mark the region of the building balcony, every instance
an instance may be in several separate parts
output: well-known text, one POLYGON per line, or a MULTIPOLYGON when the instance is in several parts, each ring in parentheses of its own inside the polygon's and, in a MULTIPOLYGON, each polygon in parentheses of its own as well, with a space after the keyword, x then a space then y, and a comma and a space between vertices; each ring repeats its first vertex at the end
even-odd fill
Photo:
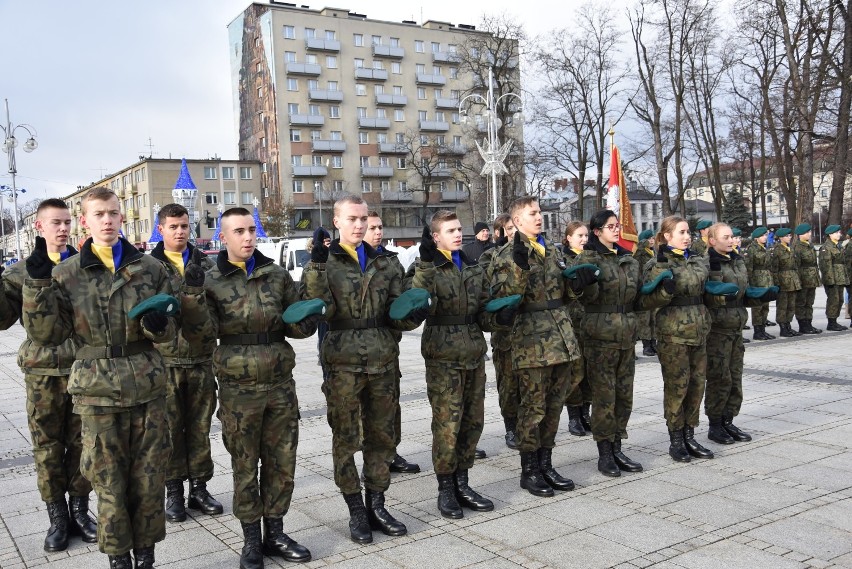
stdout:
POLYGON ((342 102, 343 100, 343 91, 334 90, 336 91, 327 90, 311 89, 309 92, 309 99, 313 101, 342 102))
POLYGON ((331 40, 319 38, 309 38, 305 40, 305 45, 307 50, 333 52, 340 52, 341 48, 341 43, 337 40, 331 40))
POLYGON ((314 203, 319 203, 323 202, 330 203, 335 201, 335 192, 329 189, 314 189, 313 193, 314 199, 314 203))
POLYGON ((286 69, 286 74, 296 75, 319 76, 322 70, 321 66, 316 64, 301 63, 295 62, 287 62, 286 69))
POLYGON ((423 120, 419 120, 419 127, 421 131, 430 131, 445 132, 449 130, 449 123, 445 121, 423 120))
POLYGON ((460 102, 458 99, 450 98, 436 98, 435 103, 435 107, 439 109, 450 109, 457 110, 459 106, 460 102))
POLYGON ((408 101, 407 96, 403 95, 380 94, 376 96, 376 105, 380 105, 391 106, 399 107, 407 105, 408 101))
POLYGON ((381 193, 381 198, 383 202, 394 202, 398 203, 405 202, 409 202, 413 201, 413 193, 409 191, 398 191, 382 190, 381 193))
POLYGON ((467 201, 468 197, 468 190, 447 190, 440 192, 440 201, 447 202, 463 202, 467 201))
POLYGON ((437 167, 431 171, 431 176, 436 179, 447 178, 452 177, 453 171, 451 168, 443 167, 437 167))
MULTIPOLYGON (((130 185, 130 193, 134 195, 138 193, 138 184, 134 183, 130 185)), ((126 196, 126 192, 125 190, 125 194, 126 196)))
POLYGON ((377 178, 389 178, 393 176, 393 168, 384 166, 372 167, 374 166, 361 166, 361 173, 362 177, 377 178))
POLYGON ((324 125, 325 117, 321 115, 293 114, 289 114, 289 124, 294 125, 319 126, 324 125))
POLYGON ((385 81, 388 79, 388 74, 387 70, 382 69, 360 68, 355 68, 355 79, 385 81))
POLYGON ((372 55, 375 57, 382 57, 396 59, 402 59, 405 54, 405 48, 380 45, 374 45, 372 47, 372 55))
POLYGON ((404 144, 392 143, 388 143, 378 143, 378 149, 380 153, 389 154, 407 154, 408 148, 404 144))
POLYGON ((439 153, 443 154, 458 155, 463 155, 467 153, 467 147, 463 145, 455 145, 451 144, 451 145, 442 146, 438 148, 439 153))
POLYGON ((125 196, 126 188, 125 188, 121 187, 123 188, 118 188, 115 192, 118 198, 122 198, 125 196))
POLYGON ((389 129, 391 123, 390 119, 386 118, 370 117, 359 117, 359 128, 372 129, 389 129))
POLYGON ((129 219, 138 218, 138 214, 136 212, 134 208, 127 208, 125 212, 125 215, 127 219, 129 219))
POLYGON ((314 165, 310 166, 293 166, 293 177, 320 177, 328 175, 328 169, 324 166, 319 166, 314 165))
POLYGON ((446 79, 443 75, 431 74, 425 74, 418 73, 416 76, 416 84, 436 85, 440 85, 442 86, 446 84, 446 79))
POLYGON ((461 59, 460 54, 453 52, 440 52, 433 52, 433 62, 440 63, 458 63, 461 59))
POLYGON ((346 148, 346 142, 341 140, 312 140, 312 152, 331 152, 336 153, 345 152, 346 148))

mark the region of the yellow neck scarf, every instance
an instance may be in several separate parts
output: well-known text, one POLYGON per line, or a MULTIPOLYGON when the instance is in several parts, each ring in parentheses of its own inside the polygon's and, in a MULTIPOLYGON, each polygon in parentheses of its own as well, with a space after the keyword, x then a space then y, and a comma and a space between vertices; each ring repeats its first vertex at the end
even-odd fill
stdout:
MULTIPOLYGON (((170 263, 174 266, 181 276, 184 276, 184 269, 185 271, 183 255, 181 252, 164 251, 165 255, 170 263)), ((245 271, 245 263, 243 263, 243 268, 245 271)))
POLYGON ((340 242, 340 246, 355 260, 355 262, 360 264, 355 246, 348 245, 340 242))
POLYGON ((91 243, 92 250, 110 272, 114 274, 115 270, 112 251, 112 246, 102 246, 91 243))
MULTIPOLYGON (((247 274, 246 263, 244 262, 237 261, 237 262, 229 260, 228 262, 233 265, 241 269, 245 273, 247 274)), ((181 271, 181 274, 183 274, 183 271, 181 271)))

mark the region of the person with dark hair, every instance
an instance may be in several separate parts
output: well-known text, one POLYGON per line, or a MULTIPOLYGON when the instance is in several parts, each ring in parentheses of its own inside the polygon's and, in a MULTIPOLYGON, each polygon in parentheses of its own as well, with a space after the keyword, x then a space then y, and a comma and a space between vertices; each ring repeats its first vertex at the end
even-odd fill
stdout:
MULTIPOLYGON (((655 311, 651 310, 638 312, 637 316, 639 323, 638 332, 638 336, 643 345, 643 355, 652 357, 657 355, 656 342, 654 331, 654 317, 655 311)), ((639 264, 641 270, 647 263, 655 258, 655 237, 654 230, 650 229, 646 229, 640 233, 638 237, 639 241, 633 255, 639 264)))
POLYGON ((779 228, 775 233, 778 242, 772 249, 770 257, 770 267, 774 283, 780 288, 776 304, 776 319, 781 330, 780 337, 793 337, 802 335, 797 331, 792 329, 791 324, 795 309, 796 297, 801 285, 797 264, 797 260, 790 247, 792 237, 790 228, 779 228))
POLYGON ((821 285, 817 257, 817 252, 811 241, 811 224, 801 223, 793 230, 797 238, 792 247, 796 262, 802 287, 796 295, 795 314, 799 327, 800 334, 819 334, 823 330, 813 327, 813 306, 815 299, 815 290, 821 285))
POLYGON ((477 222, 474 227, 474 241, 464 246, 462 249, 471 260, 478 261, 479 257, 487 250, 495 246, 489 238, 489 229, 487 224, 483 222, 477 222))
MULTIPOLYGON (((585 359, 583 355, 584 343, 584 336, 582 330, 582 323, 585 313, 582 301, 573 297, 569 302, 569 310, 571 321, 580 350, 580 357, 572 363, 572 376, 579 379, 576 386, 570 391, 566 399, 566 408, 569 418, 569 433, 575 436, 584 436, 592 432, 591 417, 592 390, 585 372, 585 359)), ((580 255, 589 239, 589 229, 582 221, 572 221, 567 224, 563 241, 563 253, 569 265, 577 264, 580 255)))
POLYGON ((836 322, 843 304, 843 293, 846 286, 850 284, 850 275, 847 275, 840 246, 841 230, 839 225, 829 225, 824 231, 827 238, 819 253, 819 265, 827 298, 825 311, 828 321, 827 331, 844 331, 848 328, 836 322))
MULTIPOLYGON (((770 253, 767 249, 766 245, 768 237, 768 231, 766 227, 761 226, 754 229, 751 235, 752 240, 746 250, 744 258, 748 276, 749 287, 766 287, 773 286, 773 278, 770 268, 770 253)), ((769 308, 769 302, 763 302, 751 309, 752 323, 754 329, 753 340, 773 340, 776 336, 766 333, 766 327, 776 325, 768 320, 769 308)))
MULTIPOLYGON (((172 522, 183 522, 186 518, 186 506, 184 498, 184 481, 189 480, 189 507, 208 515, 222 514, 224 508, 207 490, 206 484, 213 476, 214 465, 211 454, 210 437, 211 419, 216 406, 216 385, 211 362, 217 339, 213 333, 190 341, 182 329, 173 341, 158 345, 158 349, 163 356, 168 374, 166 402, 172 452, 166 470, 166 520, 172 522)), ((213 267, 213 261, 190 243, 191 232, 188 211, 182 205, 171 203, 161 208, 158 213, 158 229, 163 238, 152 250, 151 256, 161 262, 169 275, 175 290, 180 290, 183 285, 200 286, 197 281, 191 282, 186 272, 192 264, 204 273, 213 267)))

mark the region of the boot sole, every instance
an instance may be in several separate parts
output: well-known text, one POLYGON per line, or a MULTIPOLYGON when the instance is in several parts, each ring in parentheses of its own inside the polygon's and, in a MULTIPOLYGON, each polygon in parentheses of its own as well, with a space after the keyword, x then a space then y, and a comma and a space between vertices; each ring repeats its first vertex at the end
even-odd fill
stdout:
POLYGON ((735 440, 735 439, 732 438, 728 439, 721 439, 713 437, 708 437, 709 440, 718 444, 727 445, 734 444, 735 440))
POLYGON ((546 490, 531 489, 526 486, 522 483, 520 485, 521 488, 527 490, 531 494, 538 497, 553 497, 554 495, 553 489, 548 487, 546 490))
POLYGON ((407 534, 407 528, 403 528, 402 530, 388 530, 379 524, 371 524, 371 529, 375 531, 381 531, 385 535, 389 536, 396 537, 402 536, 407 534))
POLYGON ((674 456, 670 454, 670 456, 674 461, 683 463, 687 463, 691 462, 691 457, 690 455, 684 456, 674 456))
POLYGON ((203 508, 200 504, 189 502, 187 508, 192 510, 199 511, 204 514, 212 516, 218 515, 223 513, 224 509, 223 507, 214 509, 207 509, 203 508))
POLYGON ((372 543, 373 541, 372 535, 371 534, 369 538, 365 538, 361 539, 355 537, 350 534, 350 540, 358 544, 363 545, 372 543))
POLYGON ((175 523, 180 523, 186 521, 187 517, 185 513, 183 516, 172 516, 166 515, 166 519, 168 522, 175 523))
MULTIPOLYGON (((438 510, 442 517, 449 519, 461 519, 464 517, 463 512, 460 508, 458 511, 449 511, 447 512, 438 510)), ((379 529, 378 527, 374 529, 379 529)))
POLYGON ((285 554, 280 553, 274 548, 263 545, 262 548, 263 553, 265 556, 282 558, 286 561, 296 563, 303 563, 311 561, 312 557, 310 554, 303 558, 299 558, 289 557, 285 554))
POLYGON ((621 475, 621 470, 611 471, 598 469, 601 474, 605 476, 614 478, 616 477, 620 477, 621 475))

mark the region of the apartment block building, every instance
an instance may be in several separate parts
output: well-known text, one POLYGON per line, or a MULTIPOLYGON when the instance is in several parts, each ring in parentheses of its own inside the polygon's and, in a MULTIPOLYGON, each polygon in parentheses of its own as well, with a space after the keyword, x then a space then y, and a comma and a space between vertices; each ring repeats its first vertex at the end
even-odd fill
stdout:
MULTIPOLYGON (((470 49, 472 37, 481 41, 484 34, 469 26, 437 21, 394 22, 371 19, 346 9, 326 8, 317 10, 284 2, 254 3, 228 25, 233 92, 240 158, 260 162, 264 208, 289 208, 293 233, 306 235, 321 224, 331 227, 332 203, 344 194, 358 194, 382 214, 387 237, 405 241, 419 236, 424 221, 437 209, 455 209, 467 231, 486 214, 487 180, 479 175, 482 164, 474 140, 482 141, 485 129, 481 113, 470 112, 477 119, 464 124, 460 104, 468 94, 487 90, 481 75, 461 62, 470 57, 493 57, 470 49)), ((519 84, 519 71, 516 54, 507 54, 510 67, 519 84)), ((519 124, 513 136, 522 141, 522 128, 519 124)))

